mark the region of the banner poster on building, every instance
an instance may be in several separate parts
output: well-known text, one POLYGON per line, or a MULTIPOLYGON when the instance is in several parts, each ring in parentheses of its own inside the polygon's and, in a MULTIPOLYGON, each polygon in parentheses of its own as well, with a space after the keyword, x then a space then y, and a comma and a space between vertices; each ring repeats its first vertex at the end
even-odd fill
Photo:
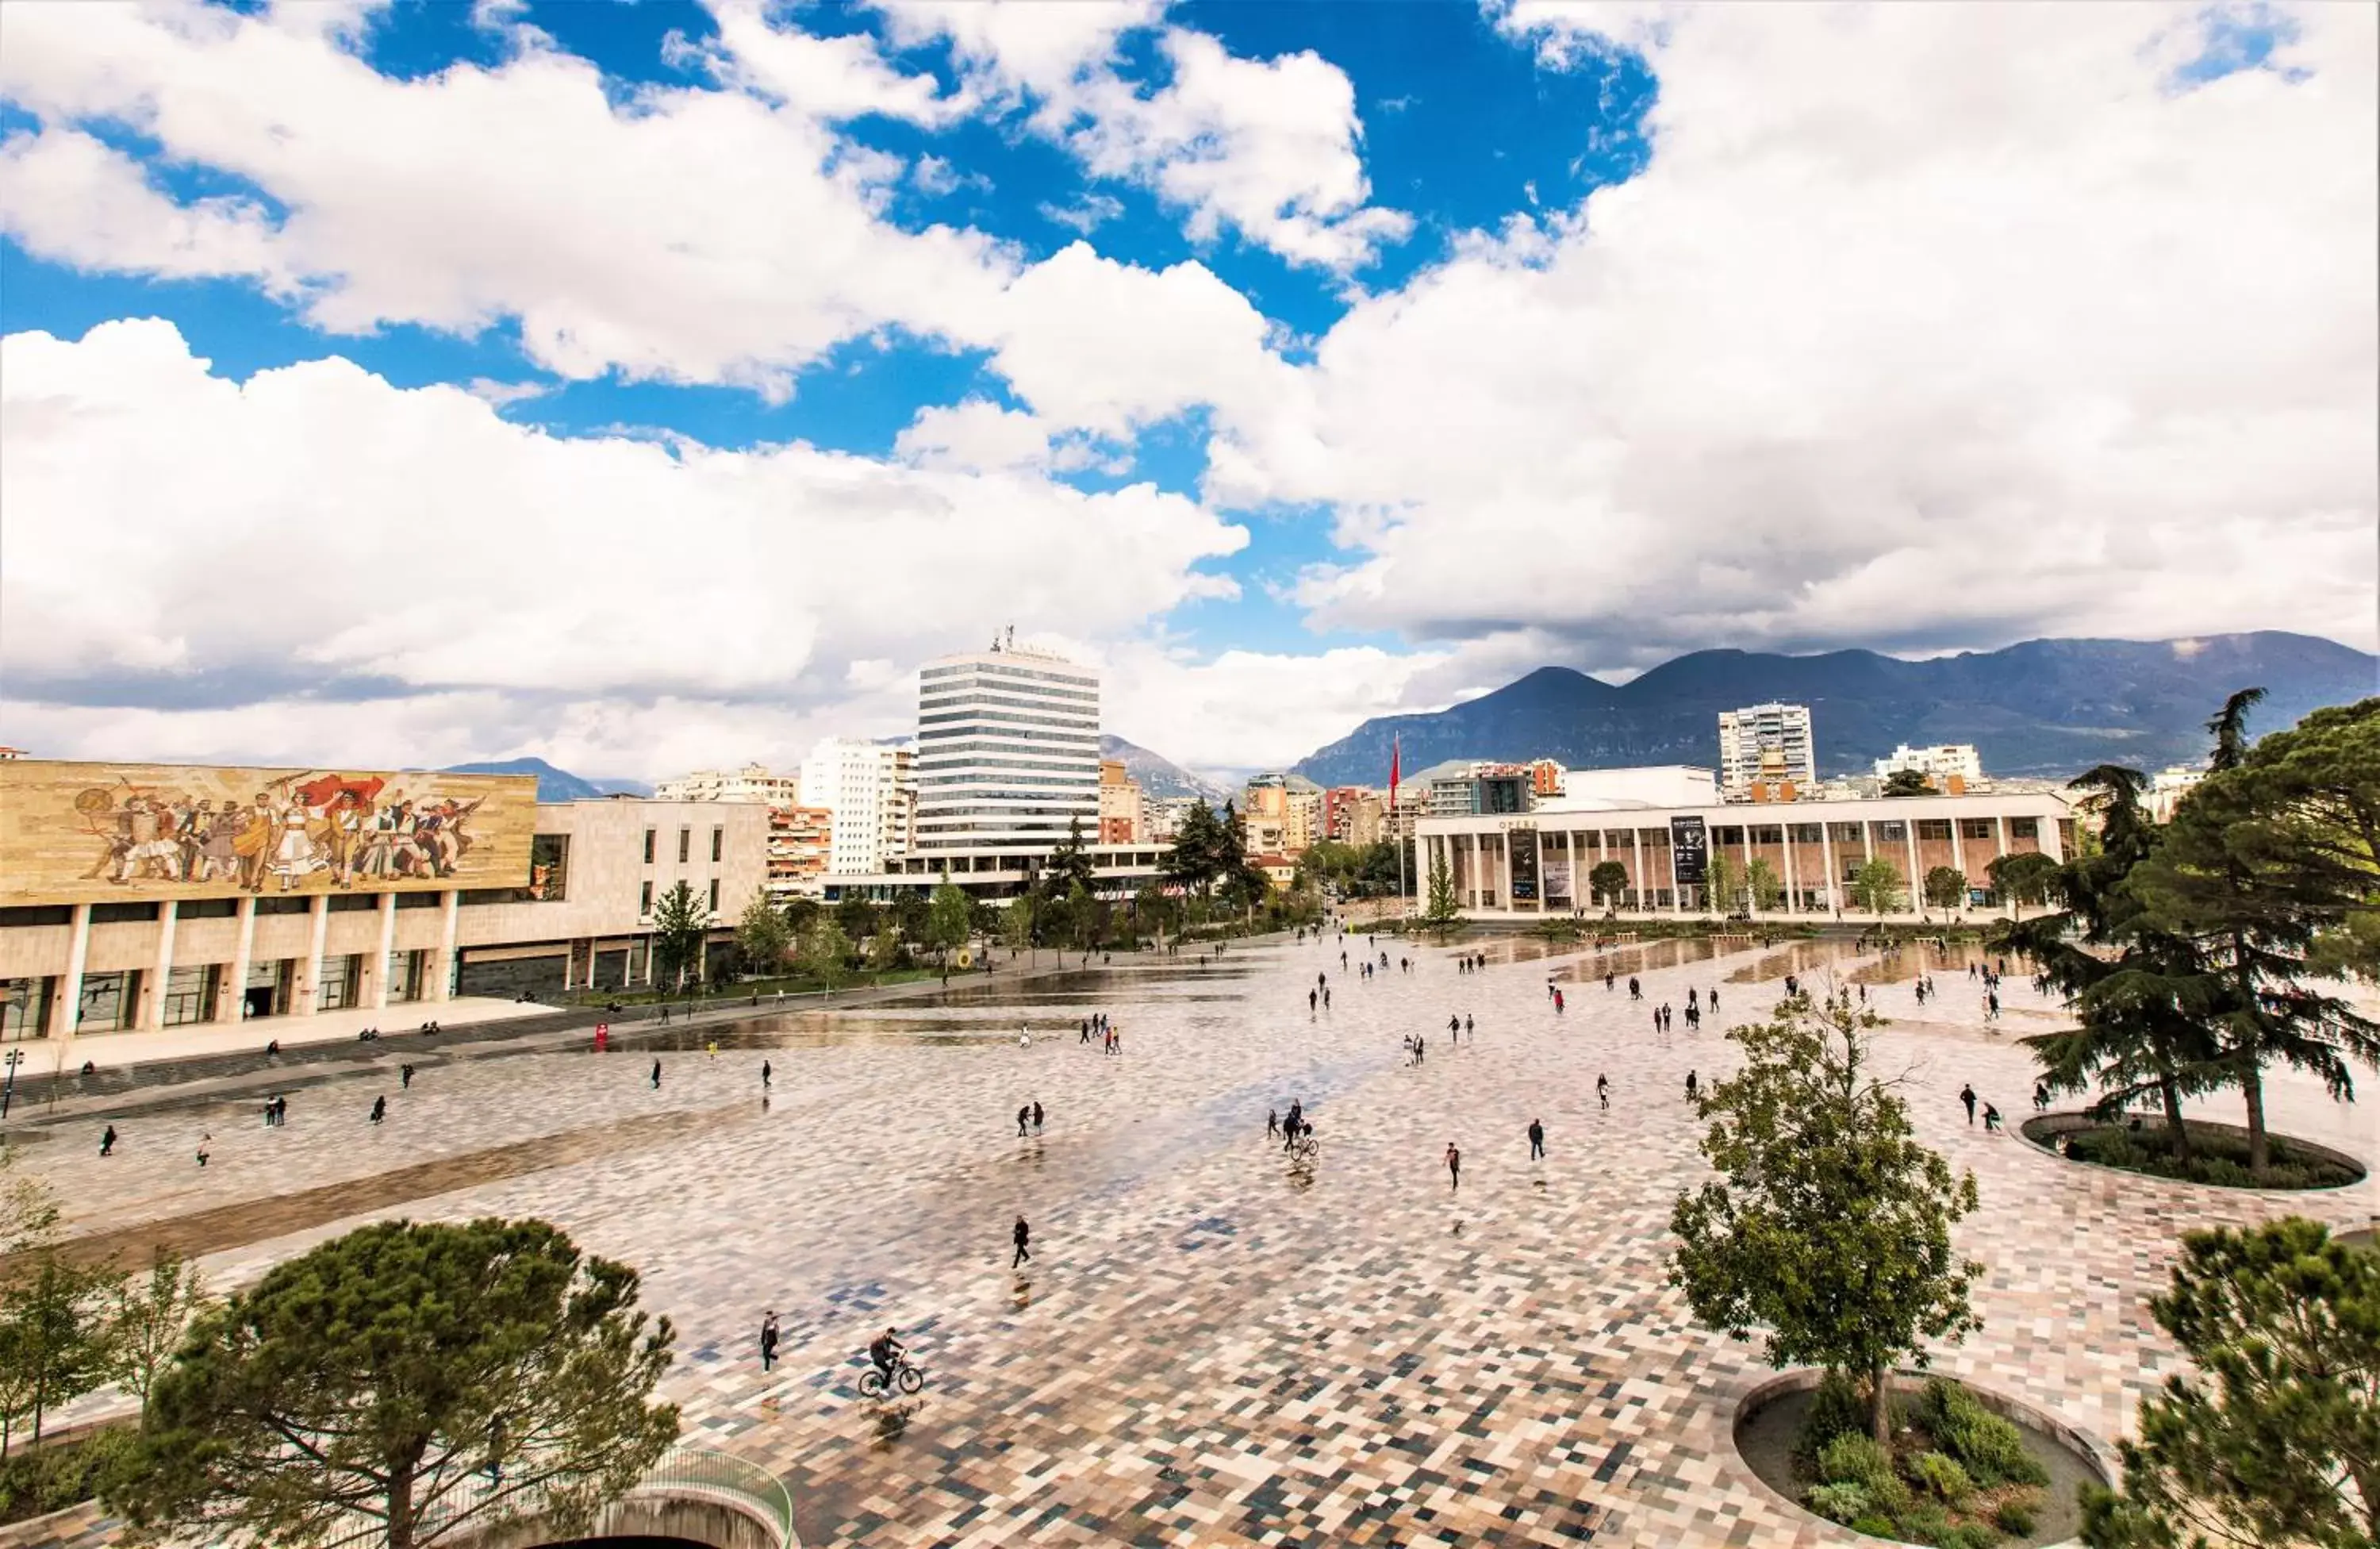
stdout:
POLYGON ((1569 903, 1572 899, 1572 862, 1566 853, 1548 851, 1541 857, 1540 865, 1546 899, 1548 903, 1569 903))
POLYGON ((1701 885, 1706 881, 1707 836, 1705 820, 1699 816, 1672 817, 1672 877, 1677 885, 1701 885))
POLYGON ((1537 834, 1533 830, 1517 830, 1507 833, 1506 838, 1510 852, 1511 893, 1513 903, 1534 903, 1538 899, 1539 892, 1537 834))

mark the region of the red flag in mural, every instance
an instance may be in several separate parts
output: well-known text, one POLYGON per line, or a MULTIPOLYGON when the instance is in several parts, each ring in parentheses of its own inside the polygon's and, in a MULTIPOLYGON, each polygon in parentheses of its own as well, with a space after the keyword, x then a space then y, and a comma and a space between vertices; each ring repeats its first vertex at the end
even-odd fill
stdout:
POLYGON ((309 808, 325 808, 333 804, 342 792, 351 793, 356 805, 368 811, 371 810, 374 799, 386 782, 379 777, 358 777, 327 774, 296 787, 298 796, 309 808))

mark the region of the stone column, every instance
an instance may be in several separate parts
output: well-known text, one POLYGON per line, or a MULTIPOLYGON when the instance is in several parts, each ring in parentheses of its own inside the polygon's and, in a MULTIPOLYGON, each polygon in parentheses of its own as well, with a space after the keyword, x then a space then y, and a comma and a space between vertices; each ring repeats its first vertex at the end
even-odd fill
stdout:
POLYGON ((140 1030, 152 1030, 164 1027, 167 987, 170 980, 178 908, 176 902, 169 898, 160 902, 159 943, 150 983, 143 994, 136 1025, 140 1030))
MULTIPOLYGON (((1949 818, 1953 867, 1964 874, 1966 871, 1963 848, 1963 838, 1961 831, 1964 819, 1955 813, 1949 818)), ((1961 899, 1960 907, 1962 910, 1966 900, 1961 899)))
POLYGON ((436 977, 427 999, 442 1002, 451 999, 451 987, 455 980, 459 923, 459 889, 449 889, 443 892, 441 945, 436 961, 436 977))
POLYGON ((1750 885, 1750 872, 1753 856, 1752 834, 1754 825, 1748 823, 1741 828, 1742 862, 1746 874, 1746 902, 1748 914, 1756 918, 1759 911, 1756 893, 1750 885))
POLYGON ((57 1046, 57 1058, 62 1065, 73 1043, 79 1020, 82 982, 87 964, 91 906, 85 902, 72 907, 69 956, 65 974, 58 980, 58 993, 52 1006, 49 1035, 57 1046))
POLYGON ((247 981, 251 964, 256 899, 253 894, 243 894, 238 902, 235 953, 227 982, 219 989, 220 999, 216 1020, 241 1021, 245 1005, 247 981))
POLYGON ((384 1009, 389 1003, 389 965, 394 948, 394 930, 396 896, 393 890, 380 895, 378 934, 376 954, 370 966, 371 986, 369 1006, 375 1011, 384 1009))
POLYGON ((1640 912, 1646 911, 1649 908, 1645 884, 1645 868, 1641 829, 1632 826, 1631 831, 1633 862, 1631 884, 1635 895, 1635 909, 1640 912))
POLYGON ((1821 905, 1822 912, 1830 911, 1835 906, 1839 896, 1840 873, 1833 848, 1831 823, 1821 823, 1822 863, 1825 869, 1826 884, 1825 894, 1821 905))
POLYGON ((1781 851, 1786 909, 1785 912, 1790 916, 1802 912, 1803 907, 1799 895, 1797 868, 1795 862, 1796 841, 1794 837, 1794 824, 1787 823, 1780 829, 1785 840, 1781 851))
POLYGON ((303 985, 298 1015, 310 1015, 320 1010, 322 969, 326 937, 329 894, 324 892, 314 895, 310 910, 309 945, 302 982, 303 985))
POLYGON ((1912 818, 1903 822, 1908 877, 1909 912, 1920 912, 1924 906, 1922 888, 1923 880, 1919 873, 1919 854, 1915 835, 1916 820, 1912 818))

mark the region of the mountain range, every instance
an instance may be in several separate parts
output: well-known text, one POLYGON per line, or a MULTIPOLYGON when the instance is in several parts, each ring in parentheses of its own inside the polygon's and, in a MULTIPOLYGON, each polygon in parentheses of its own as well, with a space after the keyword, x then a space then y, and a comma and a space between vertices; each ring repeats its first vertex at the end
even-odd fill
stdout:
POLYGON ((538 780, 537 799, 542 803, 597 799, 616 794, 649 796, 652 788, 644 783, 623 779, 588 780, 552 765, 542 759, 531 758, 470 762, 451 766, 441 773, 498 774, 534 774, 538 780))
POLYGON ((2147 770, 2203 761, 2208 739, 2203 725, 2236 689, 2260 685, 2269 691, 2250 723, 2255 732, 2285 728, 2313 709, 2380 693, 2380 658, 2328 640, 2275 630, 2155 641, 2045 638, 1995 651, 1912 661, 1853 649, 1802 657, 1712 649, 1678 657, 1617 687, 1564 666, 1544 666, 1495 691, 1436 713, 1373 718, 1292 769, 1323 785, 1385 785, 1394 739, 1408 774, 1446 759, 1525 760, 1547 755, 1576 768, 1680 763, 1716 768, 1718 712, 1775 700, 1809 706, 1820 774, 1864 774, 1899 744, 1975 743, 1987 774, 2065 777, 2108 761, 2147 770))
POLYGON ((1172 762, 1161 755, 1113 735, 1103 735, 1100 739, 1101 757, 1122 762, 1148 799, 1197 796, 1218 804, 1232 794, 1230 788, 1172 762))

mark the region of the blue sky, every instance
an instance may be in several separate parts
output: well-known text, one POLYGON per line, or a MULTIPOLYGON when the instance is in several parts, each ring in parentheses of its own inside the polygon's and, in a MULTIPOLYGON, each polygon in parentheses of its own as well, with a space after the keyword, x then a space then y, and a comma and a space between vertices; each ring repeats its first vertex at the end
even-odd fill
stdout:
POLYGON ((1552 660, 1619 676, 1698 645, 1945 651, 2060 631, 2171 635, 2289 622, 2352 638, 2370 612, 2338 565, 2373 513, 2355 373, 2368 366, 2369 250, 2323 256, 2371 200, 2362 22, 2265 6, 2032 20, 1989 5, 1879 11, 1432 4, 793 5, 732 0, 200 5, 137 18, 27 0, 0 79, 0 328, 11 336, 12 402, 84 410, 13 414, 2 740, 115 756, 543 755, 621 775, 756 755, 789 762, 816 734, 897 730, 915 663, 1005 622, 1110 665, 1111 726, 1210 768, 1285 762, 1373 714, 1445 702, 1552 660), (339 582, 260 611, 225 605, 233 553, 304 553, 323 528, 348 531, 339 582), (2009 525, 1996 579, 1919 596, 1987 522, 2009 525), (2142 544, 2174 557, 2160 583, 2113 600, 2095 573, 2142 544), (2214 418, 2227 424, 2191 468, 2154 448, 2214 418), (444 545, 461 560, 410 587, 375 580, 444 545), (2162 335, 2214 313, 2179 373, 2162 335), (2336 385, 2346 412, 2309 425, 2295 407, 2336 385), (2235 175, 2261 160, 2301 170, 2250 189, 2235 175))

